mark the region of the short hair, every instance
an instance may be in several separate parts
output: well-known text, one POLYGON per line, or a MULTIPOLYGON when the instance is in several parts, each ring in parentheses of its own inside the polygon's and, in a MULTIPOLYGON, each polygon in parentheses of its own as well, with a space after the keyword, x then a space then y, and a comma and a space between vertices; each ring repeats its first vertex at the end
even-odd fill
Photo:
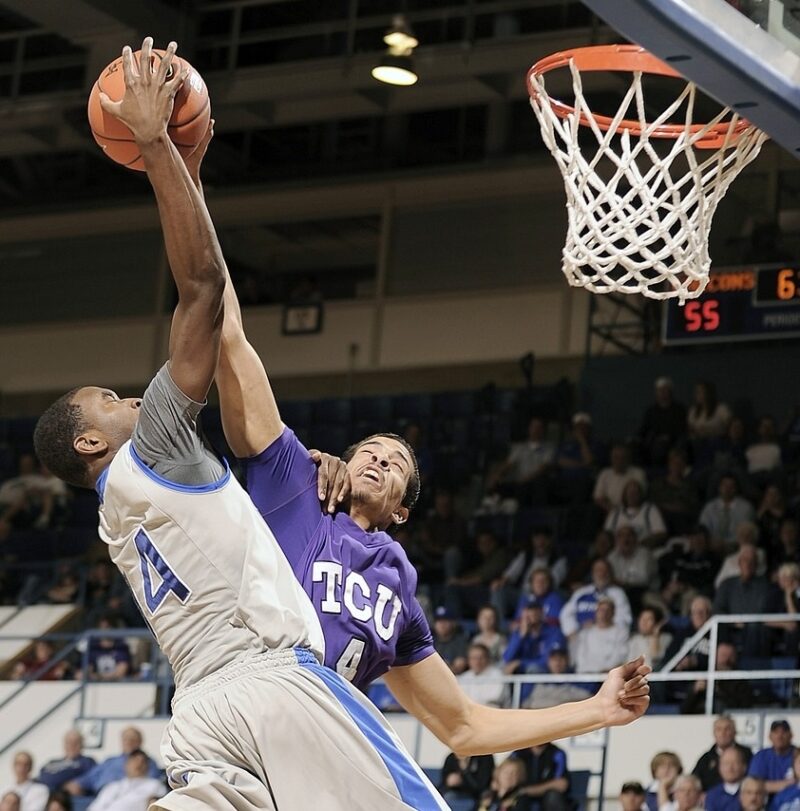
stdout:
POLYGON ((147 761, 149 760, 148 756, 142 749, 138 748, 133 750, 128 754, 127 759, 129 760, 135 758, 141 758, 147 761))
POLYGON ((702 782, 695 774, 681 774, 675 781, 676 789, 679 783, 689 784, 696 792, 702 792, 702 782))
POLYGON ((683 774, 683 768, 682 763, 678 755, 670 751, 663 751, 658 753, 652 758, 650 766, 652 776, 655 777, 656 770, 663 764, 670 763, 675 767, 679 774, 683 774))
POLYGON ((77 436, 88 427, 80 407, 72 401, 80 388, 75 388, 59 398, 42 414, 36 425, 33 437, 35 452, 41 463, 57 477, 70 484, 81 487, 90 487, 88 463, 75 451, 74 442, 77 436))
POLYGON ((412 465, 412 471, 401 504, 411 512, 418 501, 420 490, 420 476, 416 454, 410 444, 402 437, 397 434, 389 432, 383 432, 370 435, 348 447, 342 457, 345 462, 349 462, 355 454, 359 447, 372 440, 382 438, 392 439, 402 445, 409 454, 412 465))
POLYGON ((480 650, 489 659, 491 659, 491 653, 489 649, 485 644, 477 642, 473 642, 469 645, 468 652, 474 649, 480 650))

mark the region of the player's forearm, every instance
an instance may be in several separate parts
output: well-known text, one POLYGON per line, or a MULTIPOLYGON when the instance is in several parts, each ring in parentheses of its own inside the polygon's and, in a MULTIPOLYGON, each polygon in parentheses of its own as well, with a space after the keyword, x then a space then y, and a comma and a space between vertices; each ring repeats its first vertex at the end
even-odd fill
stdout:
POLYGON ((463 723, 451 731, 447 743, 460 756, 484 754, 521 749, 594 731, 604 726, 602 711, 594 697, 583 701, 570 703, 551 708, 535 710, 511 710, 492 708, 477 704, 471 705, 468 714, 463 723))
POLYGON ((224 262, 213 224, 200 193, 191 178, 177 150, 165 133, 161 138, 139 145, 146 165, 148 176, 156 196, 170 267, 182 302, 207 296, 218 301, 222 296, 225 280, 224 262))

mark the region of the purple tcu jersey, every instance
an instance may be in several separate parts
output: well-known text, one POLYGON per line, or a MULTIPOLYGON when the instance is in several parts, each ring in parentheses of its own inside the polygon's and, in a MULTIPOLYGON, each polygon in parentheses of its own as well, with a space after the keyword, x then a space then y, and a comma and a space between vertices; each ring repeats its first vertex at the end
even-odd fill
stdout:
POLYGON ((317 612, 325 638, 325 664, 362 689, 393 666, 413 664, 434 653, 430 628, 416 597, 417 575, 401 546, 385 532, 368 532, 362 529, 344 512, 330 516, 323 511, 317 493, 317 468, 291 429, 284 428, 283 435, 259 455, 245 461, 247 473, 247 489, 254 503, 268 524, 317 612))

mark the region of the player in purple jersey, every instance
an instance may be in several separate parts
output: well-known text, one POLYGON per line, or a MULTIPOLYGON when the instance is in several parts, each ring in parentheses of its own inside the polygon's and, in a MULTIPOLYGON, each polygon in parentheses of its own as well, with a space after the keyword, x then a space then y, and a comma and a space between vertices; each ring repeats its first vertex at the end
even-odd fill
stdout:
MULTIPOLYGON (((322 509, 315 462, 290 429, 284 426, 262 362, 245 337, 236 294, 228 276, 221 352, 217 378, 225 434, 232 451, 246 462, 249 492, 272 530, 318 613, 326 640, 326 663, 361 686, 382 673, 396 699, 459 755, 515 750, 602 728, 630 723, 644 713, 649 703, 648 671, 642 658, 612 670, 597 695, 584 701, 541 710, 504 710, 476 704, 465 695, 446 664, 433 649, 429 628, 415 596, 416 574, 402 548, 385 531, 406 521, 419 493, 419 477, 413 450, 399 437, 387 433, 366 438, 348 451, 347 469, 351 485, 348 507, 335 515, 322 509)), ((198 187, 201 153, 186 161, 198 187)))

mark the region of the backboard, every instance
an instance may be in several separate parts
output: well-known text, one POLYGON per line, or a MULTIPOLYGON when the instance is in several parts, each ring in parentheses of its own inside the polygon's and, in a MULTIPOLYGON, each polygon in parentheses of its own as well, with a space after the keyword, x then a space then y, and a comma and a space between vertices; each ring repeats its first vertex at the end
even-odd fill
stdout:
POLYGON ((800 0, 583 0, 586 5, 621 34, 660 57, 718 101, 730 106, 766 132, 777 142, 800 158, 800 0))

